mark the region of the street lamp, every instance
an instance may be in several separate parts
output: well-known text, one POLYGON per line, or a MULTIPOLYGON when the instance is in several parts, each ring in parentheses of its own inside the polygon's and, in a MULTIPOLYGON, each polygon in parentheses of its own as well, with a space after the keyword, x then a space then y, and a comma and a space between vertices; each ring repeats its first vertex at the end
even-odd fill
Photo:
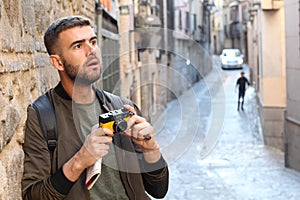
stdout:
MULTIPOLYGON (((148 50, 152 51, 153 46, 157 48, 161 37, 157 36, 157 32, 159 32, 159 28, 161 27, 161 22, 158 16, 151 14, 147 13, 149 8, 153 8, 147 0, 140 0, 138 7, 138 14, 135 18, 135 28, 137 28, 137 33, 139 34, 138 45, 138 52, 142 52, 146 50, 148 46, 149 47, 151 40, 154 44, 151 49, 148 50)), ((159 9, 156 5, 156 10, 160 10, 159 9)))
POLYGON ((210 25, 211 17, 211 11, 213 11, 217 10, 215 5, 213 1, 213 3, 209 3, 209 1, 208 0, 204 0, 203 5, 203 19, 204 21, 207 15, 208 26, 207 24, 208 34, 208 52, 211 53, 210 51, 211 39, 211 23, 210 25))

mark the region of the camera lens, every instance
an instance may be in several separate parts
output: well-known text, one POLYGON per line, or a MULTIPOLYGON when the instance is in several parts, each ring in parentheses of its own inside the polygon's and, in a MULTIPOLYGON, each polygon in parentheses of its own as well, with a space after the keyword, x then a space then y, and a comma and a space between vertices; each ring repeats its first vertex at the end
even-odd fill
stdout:
POLYGON ((116 120, 113 126, 114 131, 117 133, 125 132, 127 128, 127 122, 124 120, 118 120, 117 122, 116 120))

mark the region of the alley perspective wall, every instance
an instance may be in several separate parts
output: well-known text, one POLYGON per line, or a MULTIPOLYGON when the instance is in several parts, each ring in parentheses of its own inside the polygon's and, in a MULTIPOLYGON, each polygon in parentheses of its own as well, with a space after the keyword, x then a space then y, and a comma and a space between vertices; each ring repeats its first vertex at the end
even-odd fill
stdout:
POLYGON ((94 0, 88 0, 83 1, 79 0, 17 0, 13 1, 9 0, 0 0, 0 110, 0 200, 4 200, 10 199, 14 200, 21 199, 21 182, 23 171, 23 161, 24 157, 22 149, 22 144, 24 141, 24 127, 26 119, 26 108, 32 102, 41 94, 50 88, 56 85, 58 80, 58 74, 51 66, 43 42, 43 33, 50 23, 57 18, 68 15, 83 15, 93 20, 94 18, 94 0))

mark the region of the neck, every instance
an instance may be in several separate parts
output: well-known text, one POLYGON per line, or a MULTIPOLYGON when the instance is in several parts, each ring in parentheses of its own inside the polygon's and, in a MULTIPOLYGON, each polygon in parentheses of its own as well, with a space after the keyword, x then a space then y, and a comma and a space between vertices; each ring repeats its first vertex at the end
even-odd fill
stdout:
POLYGON ((87 104, 93 102, 95 97, 95 93, 91 84, 87 85, 85 84, 81 84, 76 82, 76 85, 73 80, 68 79, 70 80, 61 80, 62 86, 63 86, 65 90, 72 99, 75 102, 79 104, 87 104))

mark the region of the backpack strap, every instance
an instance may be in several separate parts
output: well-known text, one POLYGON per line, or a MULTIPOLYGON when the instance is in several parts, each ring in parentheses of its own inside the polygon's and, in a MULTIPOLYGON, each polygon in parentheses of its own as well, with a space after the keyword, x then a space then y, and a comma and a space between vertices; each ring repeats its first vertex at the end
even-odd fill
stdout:
MULTIPOLYGON (((137 105, 133 102, 126 98, 124 98, 102 90, 96 90, 96 93, 102 107, 103 108, 105 109, 103 110, 108 112, 108 111, 122 108, 124 104, 132 105, 130 106, 134 107, 137 112, 137 115, 142 116, 142 114, 137 105)), ((146 120, 150 121, 149 119, 146 120)))
POLYGON ((104 91, 103 92, 106 98, 111 104, 114 108, 114 109, 118 109, 122 108, 124 104, 130 104, 130 102, 128 101, 126 101, 126 99, 120 97, 108 92, 104 91))
POLYGON ((42 95, 36 100, 32 103, 33 108, 36 110, 38 117, 39 122, 45 138, 47 142, 51 160, 52 161, 54 151, 56 147, 57 141, 57 127, 55 114, 52 97, 52 90, 54 89, 50 89, 47 93, 42 95))

